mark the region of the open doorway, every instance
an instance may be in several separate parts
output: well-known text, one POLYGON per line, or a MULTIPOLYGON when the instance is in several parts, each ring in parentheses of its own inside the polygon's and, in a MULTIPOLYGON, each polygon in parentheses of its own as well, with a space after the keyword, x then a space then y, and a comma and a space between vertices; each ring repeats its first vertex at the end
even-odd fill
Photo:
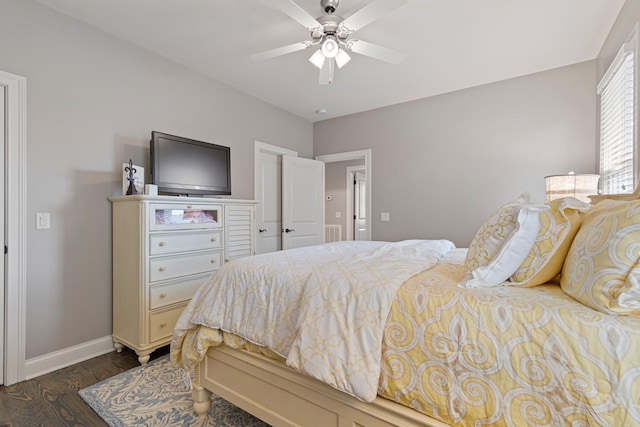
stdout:
MULTIPOLYGON (((297 156, 296 152, 272 145, 255 141, 255 156, 254 179, 255 199, 259 201, 256 217, 257 229, 257 253, 266 253, 282 249, 282 178, 282 156, 297 156)), ((360 169, 364 167, 364 175, 361 187, 364 196, 360 202, 364 216, 359 215, 363 222, 358 239, 363 240, 371 240, 371 149, 318 156, 315 159, 324 162, 326 167, 333 163, 353 161, 360 169)), ((346 229, 354 225, 345 223, 344 228, 340 233, 342 241, 348 235, 354 235, 346 229)), ((341 212, 340 216, 345 218, 353 216, 353 210, 349 211, 345 203, 345 207, 341 212)), ((346 168, 340 174, 340 183, 346 190, 346 168)), ((325 212, 325 223, 327 216, 325 212)), ((349 209, 353 209, 352 205, 349 209)))
POLYGON ((346 175, 347 177, 347 240, 366 240, 367 233, 366 208, 366 171, 363 165, 347 167, 346 175))
POLYGON ((341 240, 371 240, 371 149, 317 156, 316 159, 325 162, 325 242, 341 240))

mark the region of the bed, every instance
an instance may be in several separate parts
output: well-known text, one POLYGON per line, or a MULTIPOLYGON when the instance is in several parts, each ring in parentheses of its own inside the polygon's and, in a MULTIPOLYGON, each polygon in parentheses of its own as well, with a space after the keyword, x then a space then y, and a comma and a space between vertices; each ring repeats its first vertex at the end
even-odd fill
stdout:
POLYGON ((640 425, 640 258, 640 200, 603 200, 592 206, 570 198, 559 199, 547 205, 535 205, 524 195, 499 207, 481 227, 468 248, 456 248, 448 240, 385 242, 340 242, 236 260, 224 266, 203 285, 177 322, 171 346, 171 361, 195 372, 193 388, 194 409, 199 415, 208 412, 211 391, 274 426, 301 426, 590 425, 640 425))

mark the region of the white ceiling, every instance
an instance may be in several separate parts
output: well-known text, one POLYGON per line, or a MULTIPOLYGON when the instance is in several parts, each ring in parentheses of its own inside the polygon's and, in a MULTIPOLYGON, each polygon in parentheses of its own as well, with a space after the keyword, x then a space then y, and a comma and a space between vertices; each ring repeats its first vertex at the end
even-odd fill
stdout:
MULTIPOLYGON (((555 68, 595 58, 625 0, 414 0, 356 32, 357 38, 402 51, 407 55, 400 65, 392 65, 353 53, 351 62, 337 72, 331 85, 318 85, 318 70, 307 60, 313 52, 309 49, 262 62, 255 62, 248 58, 251 54, 309 39, 308 30, 264 0, 37 0, 43 4, 81 20, 232 86, 310 121, 322 120, 555 68), (327 114, 316 114, 322 108, 327 110, 327 114)), ((336 14, 347 17, 373 0, 342 0, 336 14)), ((298 4, 315 17, 322 15, 320 0, 297 0, 298 4)))

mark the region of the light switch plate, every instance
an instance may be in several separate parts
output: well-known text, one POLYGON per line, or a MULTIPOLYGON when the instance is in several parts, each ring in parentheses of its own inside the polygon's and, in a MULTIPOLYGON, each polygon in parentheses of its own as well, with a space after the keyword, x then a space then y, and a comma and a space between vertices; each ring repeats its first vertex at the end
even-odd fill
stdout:
POLYGON ((381 220, 382 222, 386 222, 390 221, 390 213, 388 212, 381 212, 381 220))
POLYGON ((36 229, 50 229, 50 213, 37 213, 36 216, 36 229))

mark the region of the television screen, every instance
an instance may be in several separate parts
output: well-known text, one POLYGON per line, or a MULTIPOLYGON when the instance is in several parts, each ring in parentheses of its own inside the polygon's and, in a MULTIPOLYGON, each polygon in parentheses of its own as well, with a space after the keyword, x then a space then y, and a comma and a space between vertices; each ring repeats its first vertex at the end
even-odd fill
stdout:
POLYGON ((158 186, 158 192, 162 194, 179 195, 231 195, 230 160, 230 148, 223 146, 153 131, 151 141, 150 151, 151 155, 151 173, 152 183, 158 186))

